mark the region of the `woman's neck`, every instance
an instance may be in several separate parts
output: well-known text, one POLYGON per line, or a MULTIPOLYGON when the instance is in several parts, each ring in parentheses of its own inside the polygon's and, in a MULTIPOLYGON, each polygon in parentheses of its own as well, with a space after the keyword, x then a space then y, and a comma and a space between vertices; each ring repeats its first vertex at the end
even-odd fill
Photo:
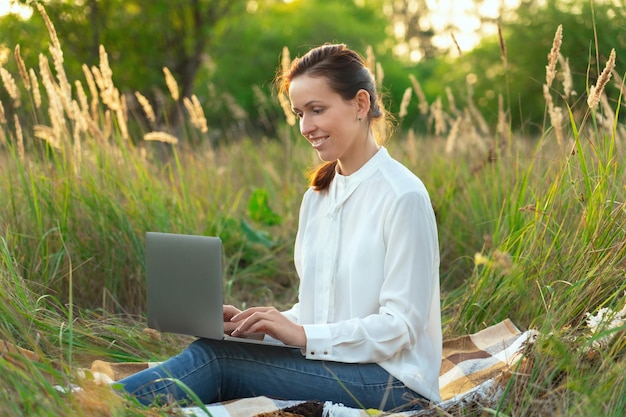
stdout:
POLYGON ((376 142, 372 131, 370 129, 367 140, 362 143, 362 145, 354 147, 349 153, 349 155, 341 158, 337 161, 337 169, 338 173, 345 176, 349 176, 357 171, 371 159, 378 151, 380 147, 376 142))

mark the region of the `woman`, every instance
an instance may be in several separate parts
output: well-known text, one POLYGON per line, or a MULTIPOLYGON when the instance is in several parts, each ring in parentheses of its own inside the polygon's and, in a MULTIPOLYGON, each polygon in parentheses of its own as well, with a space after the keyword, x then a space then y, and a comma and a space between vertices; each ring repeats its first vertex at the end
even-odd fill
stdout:
POLYGON ((160 367, 147 370, 121 381, 125 389, 147 404, 158 396, 169 396, 177 400, 186 399, 183 383, 205 403, 262 395, 281 399, 330 401, 348 406, 391 410, 418 408, 424 400, 439 401, 438 377, 441 361, 441 335, 438 239, 435 218, 427 191, 421 181, 377 143, 374 132, 375 123, 384 123, 384 112, 377 94, 373 77, 359 54, 341 44, 319 46, 293 62, 289 70, 278 78, 280 91, 288 94, 294 111, 299 119, 301 132, 325 163, 312 174, 310 187, 303 197, 295 246, 295 266, 300 279, 299 300, 289 311, 280 312, 272 307, 258 307, 240 311, 232 306, 224 306, 225 330, 235 337, 270 337, 303 349, 265 346, 198 339, 181 354, 167 361, 160 367))

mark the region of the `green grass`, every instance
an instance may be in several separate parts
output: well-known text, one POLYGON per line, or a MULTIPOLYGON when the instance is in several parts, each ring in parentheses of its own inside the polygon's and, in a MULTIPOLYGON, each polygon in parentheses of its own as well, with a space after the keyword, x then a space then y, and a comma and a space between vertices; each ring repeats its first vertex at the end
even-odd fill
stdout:
MULTIPOLYGON (((141 141, 143 131, 132 125, 133 142, 123 139, 118 118, 103 102, 88 117, 96 130, 80 130, 78 117, 65 111, 60 150, 33 135, 35 125, 52 125, 47 108, 53 106, 52 91, 42 107, 36 108, 31 92, 23 91, 31 100, 14 109, 4 101, 6 122, 0 122, 0 162, 6 175, 0 176, 0 339, 36 352, 42 359, 36 363, 18 356, 0 359, 0 414, 40 416, 93 415, 164 415, 171 410, 156 411, 140 407, 76 377, 76 368, 88 366, 94 358, 122 361, 161 360, 180 350, 189 339, 164 334, 159 341, 145 331, 144 233, 149 230, 222 236, 225 244, 225 300, 241 306, 264 304, 288 305, 295 300, 297 280, 291 259, 300 199, 306 187, 305 171, 315 162, 315 155, 292 127, 280 126, 276 137, 259 140, 223 137, 218 145, 189 125, 182 130, 180 145, 141 141), (54 384, 81 383, 89 395, 59 393, 54 384), (195 147, 185 145, 186 135, 194 135, 195 147), (20 130, 9 115, 8 109, 18 117, 20 130)), ((438 220, 442 261, 441 267, 444 334, 445 338, 479 330, 508 317, 522 329, 536 328, 540 338, 528 351, 524 364, 512 378, 500 403, 488 410, 479 403, 457 411, 455 415, 523 415, 620 416, 626 408, 626 371, 624 326, 592 335, 585 321, 603 307, 621 311, 626 301, 626 181, 623 147, 625 141, 618 124, 621 97, 613 103, 612 115, 606 109, 587 112, 578 118, 571 114, 565 130, 566 143, 558 145, 551 126, 538 139, 510 134, 509 144, 501 150, 497 134, 480 138, 491 153, 459 148, 447 154, 444 137, 419 137, 398 131, 387 145, 391 153, 424 180, 429 189, 438 220), (592 343, 609 334, 612 342, 596 350, 592 343), (600 115, 616 122, 600 124, 600 115)), ((469 120, 462 131, 470 132, 474 127, 469 120)))

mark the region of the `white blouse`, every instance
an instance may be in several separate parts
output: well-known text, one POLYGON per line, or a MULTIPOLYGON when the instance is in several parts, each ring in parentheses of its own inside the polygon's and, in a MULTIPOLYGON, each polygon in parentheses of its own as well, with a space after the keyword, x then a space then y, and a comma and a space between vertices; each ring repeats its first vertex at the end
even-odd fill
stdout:
POLYGON ((307 338, 305 354, 308 359, 358 363, 377 363, 411 389, 433 401, 440 401, 438 379, 441 364, 442 344, 440 305, 438 237, 435 217, 427 190, 421 181, 405 167, 390 156, 385 148, 381 148, 364 166, 350 176, 336 175, 326 193, 309 189, 303 196, 295 245, 295 266, 300 279, 299 300, 291 309, 283 313, 293 321, 303 325, 307 338))

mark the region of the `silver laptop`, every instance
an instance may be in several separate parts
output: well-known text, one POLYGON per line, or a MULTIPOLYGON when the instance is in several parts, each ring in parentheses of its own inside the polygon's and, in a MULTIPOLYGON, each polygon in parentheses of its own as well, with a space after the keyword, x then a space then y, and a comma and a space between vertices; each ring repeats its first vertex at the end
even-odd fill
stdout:
POLYGON ((148 327, 164 332, 170 332, 204 338, 287 347, 293 347, 274 340, 260 340, 232 337, 224 333, 223 313, 222 243, 219 237, 200 236, 152 232, 146 232, 147 305, 148 327))

